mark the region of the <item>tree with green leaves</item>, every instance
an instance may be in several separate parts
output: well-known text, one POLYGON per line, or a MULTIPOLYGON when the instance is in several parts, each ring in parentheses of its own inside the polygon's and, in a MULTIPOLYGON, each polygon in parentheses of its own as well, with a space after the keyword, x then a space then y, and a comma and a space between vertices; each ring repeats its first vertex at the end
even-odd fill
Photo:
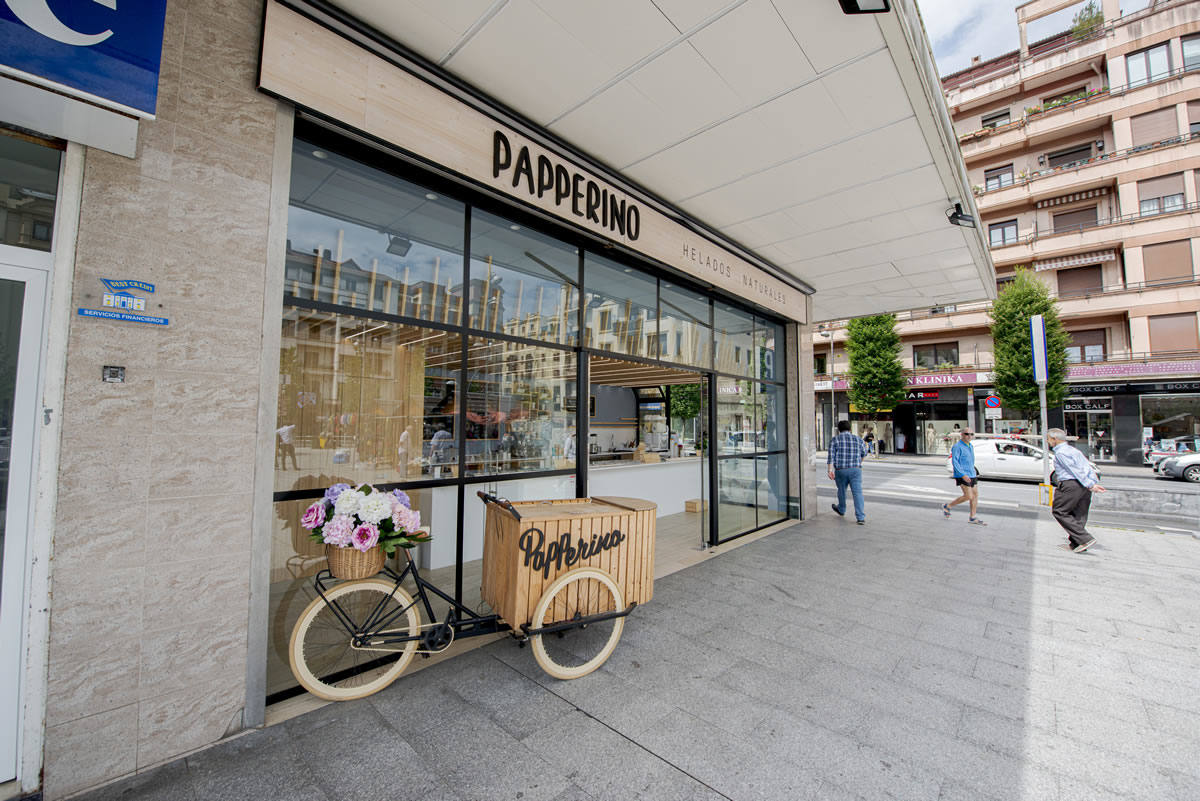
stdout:
POLYGON ((847 348, 851 378, 848 394, 849 400, 862 414, 873 415, 881 409, 891 409, 904 400, 907 380, 900 359, 901 341, 895 327, 896 320, 894 314, 881 314, 849 320, 847 348))
POLYGON ((670 407, 669 414, 671 418, 689 420, 696 417, 699 413, 701 404, 700 391, 700 384, 689 384, 685 385, 677 385, 670 387, 670 407))
POLYGON ((1066 349, 1070 344, 1070 337, 1059 320, 1056 300, 1051 297, 1049 288, 1026 269, 1017 268, 1014 279, 1002 289, 990 312, 995 361, 994 380, 997 392, 1005 408, 1019 410, 1026 419, 1038 420, 1040 407, 1038 388, 1034 380, 1030 334, 1030 319, 1037 314, 1043 315, 1045 323, 1047 356, 1047 408, 1060 405, 1066 393, 1066 380, 1068 369, 1066 349))
POLYGON ((1090 0, 1073 15, 1071 31, 1077 39, 1084 39, 1103 24, 1104 18, 1103 12, 1096 0, 1090 0))

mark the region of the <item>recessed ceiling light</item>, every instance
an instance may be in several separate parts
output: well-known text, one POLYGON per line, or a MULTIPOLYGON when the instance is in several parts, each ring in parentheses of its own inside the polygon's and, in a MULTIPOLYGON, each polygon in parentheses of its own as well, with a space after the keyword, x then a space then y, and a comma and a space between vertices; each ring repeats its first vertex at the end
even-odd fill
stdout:
POLYGON ((634 269, 627 267, 622 271, 625 273, 632 273, 634 269))
POLYGON ((325 159, 329 156, 325 151, 317 149, 319 150, 313 150, 312 153, 313 157, 320 159, 325 159))
POLYGON ((516 224, 512 224, 509 226, 510 230, 517 231, 521 230, 521 226, 520 226, 516 224))
POLYGON ((663 284, 664 288, 672 288, 673 285, 669 283, 665 283, 663 284))
POLYGON ((425 194, 425 199, 432 201, 438 200, 438 195, 434 193, 430 192, 425 194))

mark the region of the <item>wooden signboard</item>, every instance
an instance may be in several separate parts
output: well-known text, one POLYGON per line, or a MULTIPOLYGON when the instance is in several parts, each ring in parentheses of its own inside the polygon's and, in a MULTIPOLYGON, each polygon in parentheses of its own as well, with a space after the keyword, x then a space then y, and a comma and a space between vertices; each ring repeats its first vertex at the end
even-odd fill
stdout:
MULTIPOLYGON (((596 567, 609 573, 621 591, 625 605, 650 601, 653 591, 656 520, 656 503, 632 498, 601 497, 560 500, 513 502, 521 520, 496 504, 487 504, 481 596, 514 630, 532 621, 533 613, 546 588, 561 574, 582 566, 596 567)), ((580 609, 585 614, 597 614, 614 610, 602 608, 580 609)))

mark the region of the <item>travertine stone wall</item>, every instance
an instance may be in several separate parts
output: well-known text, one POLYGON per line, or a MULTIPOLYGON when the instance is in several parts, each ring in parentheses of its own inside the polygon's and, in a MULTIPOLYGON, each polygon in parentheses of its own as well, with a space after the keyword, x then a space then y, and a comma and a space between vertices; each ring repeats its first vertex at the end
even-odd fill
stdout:
POLYGON ((98 306, 103 289, 99 278, 132 278, 156 285, 148 311, 171 319, 168 328, 73 317, 69 340, 52 584, 44 793, 50 800, 163 761, 216 740, 240 726, 245 690, 249 554, 268 216, 276 102, 255 91, 261 0, 169 0, 157 121, 141 123, 137 158, 132 160, 95 150, 87 151, 72 306, 98 306), (126 366, 126 383, 109 385, 100 380, 102 365, 126 366))
MULTIPOLYGON (((814 406, 800 400, 800 417, 798 421, 798 428, 801 438, 799 458, 801 513, 803 519, 810 520, 818 513, 817 494, 816 445, 814 423, 814 406)), ((798 377, 798 399, 815 399, 814 381, 813 332, 816 326, 808 325, 798 327, 799 334, 798 360, 791 365, 798 377)), ((808 296, 806 300, 808 307, 808 319, 812 320, 812 297, 808 296)))

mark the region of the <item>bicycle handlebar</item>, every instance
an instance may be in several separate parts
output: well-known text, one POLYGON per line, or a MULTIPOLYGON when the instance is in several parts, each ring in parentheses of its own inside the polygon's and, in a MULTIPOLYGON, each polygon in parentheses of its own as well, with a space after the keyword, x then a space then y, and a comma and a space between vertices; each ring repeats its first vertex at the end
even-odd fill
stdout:
POLYGON ((490 503, 495 504, 505 509, 509 512, 520 522, 522 516, 508 499, 498 497, 490 493, 482 491, 477 491, 477 496, 486 503, 490 503))

